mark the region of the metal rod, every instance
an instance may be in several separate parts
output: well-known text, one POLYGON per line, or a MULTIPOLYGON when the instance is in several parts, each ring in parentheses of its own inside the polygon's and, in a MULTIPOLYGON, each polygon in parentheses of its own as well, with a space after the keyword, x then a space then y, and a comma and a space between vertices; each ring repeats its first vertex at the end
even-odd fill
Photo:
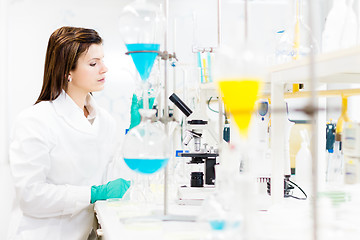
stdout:
MULTIPOLYGON (((164 110, 165 130, 165 134, 168 135, 168 116, 169 118, 168 109, 168 105, 167 98, 168 92, 167 88, 168 78, 168 70, 167 72, 168 65, 167 67, 168 62, 165 58, 164 65, 164 110)), ((168 215, 168 165, 170 164, 167 164, 164 171, 164 215, 168 215)), ((167 44, 168 28, 168 24, 169 4, 169 0, 165 0, 164 9, 165 7, 165 15, 164 46, 164 52, 167 52, 167 48, 168 48, 167 44)))
MULTIPOLYGON (((219 116, 218 114, 219 120, 219 126, 218 124, 219 130, 219 143, 218 148, 220 152, 221 150, 221 145, 223 140, 223 136, 222 134, 224 126, 223 121, 224 110, 223 107, 223 102, 221 99, 221 95, 219 90, 218 107, 219 105, 219 116)), ((221 0, 218 0, 217 3, 217 11, 218 35, 218 46, 216 47, 220 48, 221 44, 221 40, 222 40, 221 36, 222 32, 221 20, 221 0)), ((221 162, 221 154, 218 155, 219 162, 221 162)))
POLYGON ((248 0, 245 0, 244 15, 245 24, 243 25, 245 25, 244 28, 244 32, 245 42, 247 42, 248 38, 248 0))
POLYGON ((136 51, 129 51, 125 53, 127 55, 135 53, 156 53, 161 54, 161 51, 157 51, 147 50, 140 50, 136 51))
MULTIPOLYGON (((172 48, 174 53, 176 53, 176 44, 177 44, 176 40, 177 36, 176 37, 177 29, 177 22, 175 18, 173 21, 173 44, 172 48)), ((173 72, 173 76, 172 87, 172 92, 175 93, 176 85, 177 77, 176 79, 177 74, 176 67, 174 67, 172 68, 173 72)))
MULTIPOLYGON (((354 88, 352 89, 344 89, 324 90, 318 90, 317 92, 317 96, 318 98, 325 97, 339 97, 344 96, 346 97, 360 95, 360 88, 354 88)), ((310 98, 311 96, 311 91, 299 91, 299 92, 292 93, 294 92, 288 92, 284 93, 284 97, 285 99, 298 98, 310 98)), ((271 98, 270 94, 263 94, 258 98, 271 98)))
MULTIPOLYGON (((318 128, 318 111, 315 111, 311 116, 311 127, 313 135, 312 136, 311 152, 312 154, 312 202, 313 228, 312 230, 313 240, 318 240, 318 230, 317 232, 318 224, 317 199, 318 185, 318 136, 317 132, 318 128)), ((311 96, 311 105, 314 109, 318 107, 317 95, 316 88, 317 84, 317 80, 315 76, 315 55, 314 48, 310 47, 309 63, 309 73, 311 96)), ((312 33, 315 29, 313 19, 313 1, 309 0, 308 3, 308 11, 309 11, 308 15, 309 27, 312 33)), ((312 47, 314 45, 314 41, 311 34, 308 35, 309 38, 308 41, 312 47)))
POLYGON ((219 118, 219 144, 218 148, 220 148, 221 145, 223 140, 223 136, 222 133, 224 128, 223 119, 224 112, 223 105, 223 101, 221 99, 221 94, 219 94, 219 102, 218 100, 219 108, 219 116, 218 114, 219 118))
POLYGON ((221 19, 221 0, 218 0, 217 3, 217 18, 218 30, 217 28, 218 32, 218 47, 222 46, 221 45, 221 39, 222 41, 221 36, 222 32, 221 19))

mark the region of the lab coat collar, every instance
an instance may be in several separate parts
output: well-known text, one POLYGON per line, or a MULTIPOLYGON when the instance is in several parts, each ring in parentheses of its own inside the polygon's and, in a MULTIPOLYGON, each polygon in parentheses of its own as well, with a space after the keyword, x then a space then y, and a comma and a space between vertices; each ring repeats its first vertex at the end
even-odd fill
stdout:
MULTIPOLYGON (((97 134, 98 126, 98 117, 95 118, 95 119, 92 125, 84 115, 83 109, 80 108, 65 91, 61 91, 63 92, 54 100, 52 102, 54 106, 55 110, 59 116, 63 117, 66 122, 70 125, 76 129, 85 133, 92 134, 92 135, 97 134)), ((87 95, 85 104, 91 114, 91 118, 92 117, 98 116, 99 110, 97 105, 95 101, 92 96, 89 94, 87 95)))

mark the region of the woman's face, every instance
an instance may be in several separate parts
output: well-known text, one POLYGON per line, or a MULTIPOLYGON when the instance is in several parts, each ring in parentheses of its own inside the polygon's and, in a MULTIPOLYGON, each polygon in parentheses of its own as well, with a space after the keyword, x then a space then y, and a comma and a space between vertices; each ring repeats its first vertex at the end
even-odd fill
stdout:
POLYGON ((103 50, 103 46, 100 44, 92 44, 87 51, 81 54, 77 62, 75 70, 70 71, 70 76, 72 80, 67 87, 72 88, 72 91, 80 91, 85 93, 99 91, 104 88, 105 78, 105 74, 108 70, 103 61, 104 55, 103 50))

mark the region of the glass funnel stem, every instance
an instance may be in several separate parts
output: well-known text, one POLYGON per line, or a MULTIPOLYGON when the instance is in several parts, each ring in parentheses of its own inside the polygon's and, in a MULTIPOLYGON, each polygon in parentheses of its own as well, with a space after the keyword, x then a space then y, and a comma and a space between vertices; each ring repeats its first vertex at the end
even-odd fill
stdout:
MULTIPOLYGON (((150 85, 148 81, 142 81, 141 84, 142 97, 143 105, 143 109, 148 110, 146 109, 150 109, 149 99, 149 95, 150 85)), ((150 117, 152 117, 151 115, 150 117)))
POLYGON ((148 91, 146 87, 145 87, 143 91, 143 105, 144 109, 149 109, 149 100, 148 91))

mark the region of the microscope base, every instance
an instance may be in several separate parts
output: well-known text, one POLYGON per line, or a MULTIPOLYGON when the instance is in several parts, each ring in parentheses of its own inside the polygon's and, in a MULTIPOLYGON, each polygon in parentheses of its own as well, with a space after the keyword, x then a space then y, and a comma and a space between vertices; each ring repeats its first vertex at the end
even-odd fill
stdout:
POLYGON ((201 205, 204 199, 208 198, 215 190, 215 186, 213 185, 206 185, 203 187, 186 187, 188 186, 178 188, 178 198, 177 203, 183 205, 201 205))

